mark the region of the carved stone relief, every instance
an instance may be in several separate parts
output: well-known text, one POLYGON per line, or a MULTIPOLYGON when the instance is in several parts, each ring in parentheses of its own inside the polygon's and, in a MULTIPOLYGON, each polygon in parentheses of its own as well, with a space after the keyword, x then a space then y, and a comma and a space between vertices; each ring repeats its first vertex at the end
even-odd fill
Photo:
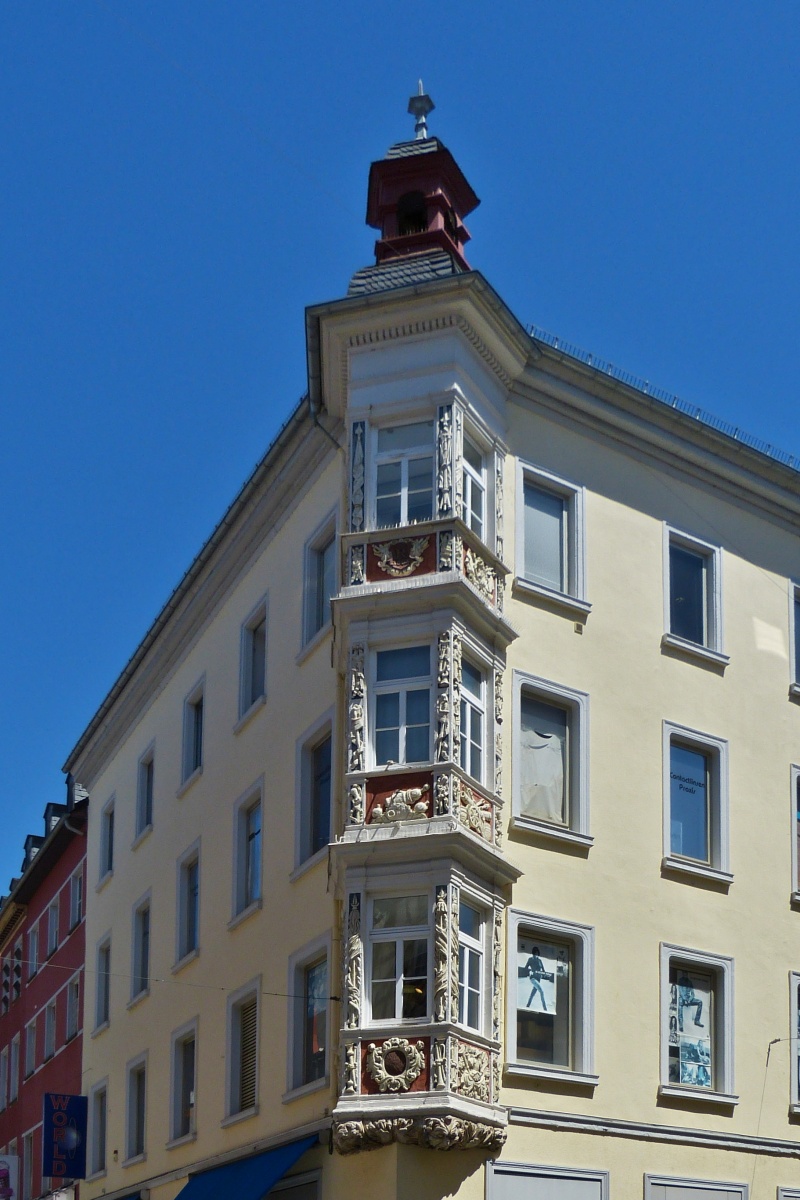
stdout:
POLYGON ((452 405, 439 407, 437 431, 437 514, 440 519, 451 516, 453 509, 452 489, 453 485, 453 450, 452 405))
POLYGON ((450 677, 450 636, 448 632, 443 632, 438 635, 437 652, 437 685, 440 689, 449 687, 450 677))
POLYGON ((454 1021, 458 1019, 459 1005, 459 911, 460 896, 459 890, 455 885, 451 885, 450 892, 450 1013, 450 1019, 454 1021))
POLYGON ((350 824, 363 824, 364 820, 364 785, 360 783, 353 783, 348 792, 348 798, 349 810, 348 819, 350 824))
POLYGON ((502 794, 502 736, 500 732, 495 733, 495 785, 494 787, 495 793, 499 798, 502 794))
POLYGON ((446 1086, 446 1059, 447 1043, 446 1039, 434 1039, 432 1044, 431 1065, 431 1074, 432 1086, 434 1090, 443 1090, 446 1086))
POLYGON ((333 1143, 338 1153, 347 1154, 378 1148, 396 1141, 437 1150, 470 1149, 481 1149, 497 1153, 507 1141, 507 1130, 503 1127, 452 1116, 437 1116, 416 1119, 396 1117, 373 1120, 354 1120, 335 1123, 333 1127, 333 1143))
POLYGON ((492 820, 491 805, 475 793, 463 779, 457 779, 458 813, 459 820, 469 829, 485 840, 491 842, 491 832, 492 820))
POLYGON ((502 938, 503 916, 501 909, 496 909, 494 914, 492 951, 493 957, 492 990, 492 1035, 494 1040, 499 1041, 501 1036, 502 998, 502 938))
POLYGON ((504 554, 504 493, 503 489, 504 471, 504 457, 497 452, 496 457, 495 482, 495 516, 496 554, 502 562, 504 554))
POLYGON ((346 1019, 345 1023, 347 1028, 356 1028, 360 1026, 363 966, 361 932, 361 898, 359 893, 351 893, 349 897, 347 927, 347 938, 345 948, 344 976, 346 987, 346 1019))
POLYGON ((364 527, 365 464, 364 451, 365 422, 355 422, 353 426, 352 448, 351 483, 351 531, 356 532, 362 531, 364 527))
POLYGON ((499 1054, 495 1053, 492 1058, 493 1080, 493 1104, 500 1104, 500 1098, 502 1082, 502 1068, 499 1054))
POLYGON ((342 1090, 342 1096, 359 1094, 360 1088, 359 1053, 359 1042, 346 1043, 345 1049, 344 1076, 342 1090))
POLYGON ((365 647, 361 644, 353 644, 350 656, 350 698, 348 708, 348 772, 359 772, 364 770, 365 756, 364 727, 365 722, 364 713, 365 680, 364 669, 365 647))
POLYGON ((404 539, 392 542, 372 544, 371 549, 378 561, 378 567, 392 578, 400 578, 410 576, 422 563, 424 553, 431 539, 427 536, 410 539, 404 539))
POLYGON ((430 790, 430 785, 426 783, 420 787, 396 790, 381 804, 375 804, 372 809, 370 819, 371 823, 388 823, 422 819, 428 817, 428 800, 423 798, 430 790))
POLYGON ((458 1042, 458 1091, 463 1096, 488 1103, 490 1099, 491 1076, 488 1051, 468 1043, 458 1042))
POLYGON ((447 890, 446 886, 437 886, 434 908, 434 1021, 441 1022, 447 1020, 447 1008, 450 966, 449 953, 447 890))
POLYGON ((454 631, 452 635, 452 704, 451 708, 453 729, 452 734, 452 753, 454 758, 458 758, 460 745, 461 692, 462 680, 462 641, 460 633, 454 631))
POLYGON ((449 689, 438 692, 436 704, 436 731, 435 742, 436 762, 446 762, 450 757, 451 705, 449 689))
POLYGON ((494 605, 495 601, 495 590, 497 581, 494 569, 476 552, 468 546, 464 553, 464 572, 467 579, 478 591, 488 603, 494 605))
POLYGON ((456 463, 455 476, 455 515, 463 519, 463 471, 461 466, 463 451, 463 416, 460 408, 456 406, 454 410, 455 414, 455 459, 456 463))
POLYGON ((382 1093, 407 1091, 425 1067, 425 1044, 421 1040, 413 1044, 403 1038, 395 1037, 387 1039, 379 1045, 375 1043, 370 1043, 367 1056, 366 1070, 382 1093))
POLYGON ((354 586, 365 583, 365 548, 363 544, 352 545, 349 552, 350 565, 349 566, 349 585, 354 586))
MULTIPOLYGON (((495 793, 499 798, 502 794, 502 734, 503 712, 503 672, 498 669, 495 673, 494 686, 495 737, 495 793)), ((503 837, 497 820, 496 825, 496 841, 499 846, 503 837)))
POLYGON ((447 815, 450 811, 450 775, 442 773, 436 776, 435 785, 434 815, 438 816, 447 815))

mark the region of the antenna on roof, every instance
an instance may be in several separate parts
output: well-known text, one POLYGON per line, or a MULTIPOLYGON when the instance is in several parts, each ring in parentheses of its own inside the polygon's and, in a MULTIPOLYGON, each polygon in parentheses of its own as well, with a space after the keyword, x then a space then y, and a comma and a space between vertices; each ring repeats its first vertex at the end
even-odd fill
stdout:
POLYGON ((408 112, 415 117, 415 140, 423 140, 428 137, 427 124, 427 116, 435 107, 434 102, 424 91, 421 78, 418 82, 418 92, 410 97, 408 105, 408 112))

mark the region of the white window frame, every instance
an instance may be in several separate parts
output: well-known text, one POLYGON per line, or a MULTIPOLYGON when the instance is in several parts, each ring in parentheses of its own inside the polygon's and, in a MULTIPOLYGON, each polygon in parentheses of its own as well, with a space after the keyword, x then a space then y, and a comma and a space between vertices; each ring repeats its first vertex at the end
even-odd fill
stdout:
POLYGON ((302 647, 306 648, 322 639, 331 626, 330 603, 322 604, 324 611, 320 615, 321 585, 325 575, 321 572, 322 552, 333 542, 334 551, 334 595, 340 584, 340 575, 337 537, 338 533, 335 509, 327 515, 306 541, 303 551, 303 571, 304 587, 302 621, 302 647))
MULTIPOLYGON (((458 928, 459 962, 458 972, 459 988, 459 1004, 453 1022, 463 1029, 486 1036, 487 1008, 486 1000, 491 994, 491 984, 488 976, 487 931, 493 931, 494 911, 486 907, 485 901, 475 897, 466 889, 462 887, 459 893, 459 910, 462 903, 479 913, 481 924, 480 938, 476 939, 460 929, 460 911, 455 918, 458 928), (475 953, 479 956, 480 972, 480 982, 478 1012, 478 1023, 475 1027, 460 1019, 461 995, 461 955, 462 947, 469 952, 475 953)), ((469 990, 465 979, 465 992, 469 990)))
POLYGON ((137 768, 136 811, 136 820, 134 847, 153 829, 155 794, 155 741, 152 741, 138 759, 137 768), (147 813, 148 799, 148 778, 150 791, 149 802, 151 812, 147 813))
POLYGON ((102 884, 113 875, 115 828, 115 795, 111 795, 101 811, 99 859, 99 883, 102 884))
POLYGON ((540 838, 569 843, 588 848, 594 840, 590 833, 590 792, 589 777, 590 755, 589 698, 586 693, 516 669, 512 672, 513 704, 512 727, 513 744, 512 773, 512 829, 526 831, 540 838), (569 793, 568 798, 569 824, 562 826, 521 812, 522 755, 521 750, 522 697, 525 692, 545 702, 569 711, 569 793))
POLYGON ((20 1053, 20 1034, 18 1033, 12 1038, 11 1045, 9 1075, 9 1104, 16 1101, 19 1095, 20 1053))
POLYGON ((370 425, 371 447, 369 474, 369 529, 373 531, 384 530, 389 534, 393 530, 408 527, 408 462, 414 458, 431 457, 431 516, 425 520, 435 520, 437 516, 436 467, 436 449, 437 429, 436 410, 413 415, 408 413, 401 417, 391 417, 377 425, 370 425), (398 525, 377 526, 377 475, 379 466, 398 461, 401 465, 400 497, 401 517, 398 525), (428 452, 425 454, 425 443, 419 443, 403 450, 378 452, 378 437, 380 430, 431 423, 431 436, 428 452))
POLYGON ((199 1018, 196 1017, 172 1032, 170 1043, 170 1110, 169 1125, 170 1139, 167 1144, 169 1148, 195 1139, 197 1135, 196 1105, 199 1018), (189 1129, 186 1133, 180 1133, 181 1103, 183 1088, 183 1065, 182 1048, 190 1038, 194 1041, 194 1082, 189 1129))
POLYGON ((207 727, 205 673, 189 691, 183 700, 183 721, 181 786, 177 795, 182 794, 195 779, 202 775, 205 757, 205 746, 207 727), (197 745, 198 705, 202 714, 200 718, 199 755, 197 745))
POLYGON ((81 1007, 80 1002, 80 985, 81 975, 80 971, 71 977, 66 986, 65 1043, 73 1039, 80 1030, 81 1007))
MULTIPOLYGON (((398 882, 398 886, 393 887, 389 881, 378 890, 371 891, 364 896, 364 914, 366 921, 364 928, 364 1025, 383 1028, 408 1027, 430 1024, 433 1018, 433 911, 436 889, 423 877, 416 886, 398 882), (373 947, 378 942, 392 941, 396 947, 396 962, 403 956, 397 949, 398 944, 409 940, 427 940, 427 1010, 425 1015, 420 1017, 405 1017, 401 1015, 388 1018, 372 1018, 373 947), (373 911, 375 901, 399 898, 414 895, 424 895, 428 903, 428 916, 427 925, 388 927, 384 930, 373 930, 373 911)), ((402 1003, 402 990, 403 972, 399 967, 396 979, 395 1014, 402 1003)))
POLYGON ((107 1027, 110 1022, 111 994, 111 959, 112 945, 111 932, 109 931, 96 943, 95 960, 96 968, 95 981, 95 1033, 107 1027), (107 970, 101 970, 101 957, 107 956, 107 970))
POLYGON ((398 740, 399 744, 398 753, 404 755, 392 765, 415 768, 433 762, 436 718, 435 705, 435 652, 430 632, 422 633, 417 638, 409 637, 397 642, 386 642, 370 647, 370 683, 368 687, 369 734, 368 739, 368 767, 373 770, 384 768, 389 764, 378 763, 376 748, 377 723, 376 712, 378 695, 395 692, 400 694, 400 722, 398 740), (409 761, 406 757, 406 696, 409 691, 421 691, 427 689, 429 697, 428 711, 429 717, 428 759, 409 761), (429 676, 417 676, 377 683, 377 657, 380 652, 416 648, 425 645, 429 651, 429 676))
POLYGON ((106 1076, 91 1087, 89 1095, 89 1111, 88 1180, 107 1174, 108 1139, 108 1092, 109 1080, 106 1076), (103 1138, 99 1139, 98 1118, 99 1097, 103 1095, 103 1138), (102 1162, 99 1161, 102 1148, 102 1162))
POLYGON ((84 918, 84 884, 83 863, 71 875, 69 883, 69 932, 73 931, 84 918))
POLYGON ((21 1180, 21 1192, 22 1200, 32 1200, 33 1149, 33 1132, 30 1131, 22 1135, 22 1152, 20 1160, 21 1180))
POLYGON ((574 1167, 543 1166, 543 1165, 490 1160, 486 1165, 486 1200, 501 1200, 501 1193, 494 1181, 503 1176, 518 1178, 533 1178, 556 1181, 566 1181, 596 1182, 600 1187, 598 1200, 609 1200, 609 1172, 601 1170, 592 1170, 574 1167))
POLYGON ((713 1107, 734 1107, 740 1098, 734 1093, 734 959, 664 942, 660 946, 660 1078, 659 1095, 713 1107), (715 1089, 707 1089, 669 1082, 668 1066, 669 1032, 670 968, 674 964, 714 975, 714 1026, 713 1030, 715 1089))
POLYGON ((33 1074, 36 1068, 36 1027, 37 1021, 35 1017, 26 1023, 24 1028, 25 1036, 24 1051, 23 1076, 26 1080, 33 1074))
POLYGON ((663 764, 663 848, 662 869, 674 874, 713 880, 728 887, 734 879, 730 869, 729 824, 729 760, 727 740, 701 732, 690 727, 664 720, 662 756, 663 764), (710 761, 709 782, 709 840, 710 860, 708 863, 672 854, 671 846, 671 749, 673 742, 709 756, 710 761))
POLYGON ((800 696, 800 675, 798 659, 800 655, 800 631, 797 618, 797 605, 800 605, 800 583, 795 579, 789 579, 789 664, 790 676, 789 695, 796 698, 800 696))
POLYGON ((481 440, 475 437, 471 430, 465 430, 463 435, 461 461, 463 484, 463 505, 462 518, 465 524, 485 545, 489 545, 489 495, 487 462, 492 456, 486 449, 481 440), (470 521, 471 503, 471 493, 475 487, 480 489, 483 499, 483 510, 482 529, 478 531, 474 529, 470 521), (464 445, 468 440, 478 453, 482 461, 480 473, 468 462, 464 450, 464 445))
POLYGON ((150 993, 150 983, 152 971, 152 912, 151 893, 149 889, 133 906, 132 915, 131 959, 131 991, 129 1005, 139 1001, 150 993), (142 915, 146 910, 148 914, 147 959, 146 981, 145 986, 137 989, 137 985, 143 974, 140 969, 142 956, 143 926, 142 915))
POLYGON ((569 943, 573 951, 571 990, 571 1027, 573 1068, 525 1061, 518 1058, 516 1039, 517 1013, 517 988, 512 986, 507 987, 506 1042, 506 1070, 511 1075, 548 1081, 574 1083, 589 1087, 595 1087, 599 1080, 594 1063, 595 992, 595 932, 594 927, 513 908, 508 910, 507 979, 516 981, 518 941, 520 935, 550 939, 569 943))
POLYGON ((585 487, 565 479, 526 460, 517 459, 516 514, 515 532, 516 544, 514 586, 516 594, 526 594, 551 604, 568 615, 582 619, 592 610, 586 595, 585 487), (567 586, 565 590, 555 590, 525 577, 525 511, 524 490, 527 483, 566 502, 567 539, 566 566, 567 586))
POLYGON ((176 934, 174 969, 181 967, 199 955, 200 949, 200 863, 201 839, 197 838, 183 853, 176 862, 176 934), (189 893, 190 871, 194 864, 197 868, 197 886, 195 944, 189 945, 189 927, 190 897, 189 893))
POLYGON ((262 982, 260 974, 228 996, 226 1020, 226 1041, 225 1118, 223 1126, 257 1114, 259 1109, 261 1036, 261 1021, 262 1015, 261 994, 262 982), (239 1108, 241 1073, 241 1030, 239 1026, 242 1006, 254 997, 256 1001, 255 1105, 243 1109, 239 1108))
POLYGON ((126 1103, 125 1126, 125 1158, 123 1165, 146 1160, 147 1154, 147 1117, 149 1082, 148 1057, 146 1051, 128 1062, 125 1069, 125 1091, 126 1103), (134 1075, 141 1071, 144 1076, 144 1107, 141 1148, 134 1144, 137 1115, 134 1108, 134 1075))
POLYGON ((313 758, 315 752, 326 739, 331 738, 331 795, 328 843, 331 839, 333 824, 333 784, 336 748, 333 735, 334 710, 330 709, 308 727, 297 741, 295 779, 296 792, 295 813, 295 869, 304 868, 324 857, 327 852, 327 843, 312 855, 311 844, 314 775, 313 758))
POLYGON ((28 949, 29 961, 28 978, 31 979, 36 975, 39 969, 39 923, 35 922, 29 931, 28 938, 28 949))
MULTIPOLYGON (((800 988, 800 972, 789 971, 790 1026, 790 1113, 796 1116, 800 1114, 800 1002, 798 998, 798 992, 800 988)), ((796 1194, 800 1197, 800 1191, 796 1194)))
POLYGON ((290 956, 288 963, 288 979, 287 1068, 286 1091, 282 1099, 286 1102, 328 1086, 330 1082, 332 1039, 334 1035, 332 1001, 328 1000, 326 1026, 326 1052, 325 1073, 318 1079, 306 1083, 303 1078, 304 1064, 305 992, 305 970, 325 960, 328 971, 328 991, 330 996, 331 990, 332 935, 329 931, 304 945, 290 956))
POLYGON ((790 838, 792 871, 791 888, 791 898, 794 903, 800 903, 800 853, 798 849, 798 835, 800 835, 800 821, 797 816, 800 809, 800 765, 793 764, 790 769, 790 838))
POLYGON ((234 859, 232 877, 232 913, 228 928, 234 928, 248 916, 262 908, 263 902, 264 836, 264 811, 263 800, 264 780, 263 776, 240 796, 234 805, 233 812, 234 827, 233 832, 234 859), (248 815, 257 804, 261 809, 261 831, 260 835, 258 895, 248 899, 248 837, 247 833, 248 815))
POLYGON ((56 1004, 55 1000, 51 1000, 45 1007, 44 1014, 44 1030, 43 1061, 47 1062, 55 1055, 56 1049, 56 1004))
MULTIPOLYGON (((481 739, 480 744, 481 769, 479 775, 473 775, 469 767, 462 762, 462 751, 464 739, 464 713, 460 712, 459 744, 456 750, 457 761, 466 775, 480 784, 484 784, 487 777, 488 746, 491 740, 488 735, 487 711, 488 707, 487 692, 491 670, 484 661, 475 659, 471 653, 464 653, 463 660, 479 673, 481 678, 480 695, 477 701, 471 692, 467 692, 463 684, 463 664, 460 698, 461 705, 474 710, 479 714, 481 739)), ((469 760, 469 747, 471 743, 467 737, 467 759, 469 760)))
POLYGON ((240 664, 238 722, 235 728, 238 730, 248 717, 267 702, 267 672, 269 648, 269 597, 267 592, 251 610, 241 625, 240 638, 240 664), (265 637, 263 675, 261 680, 255 679, 254 647, 254 631, 264 622, 265 637))
POLYGON ((60 911, 59 896, 57 895, 50 903, 47 908, 47 952, 46 956, 48 959, 59 949, 59 929, 60 911))
POLYGON ((661 644, 686 656, 709 661, 724 667, 729 661, 729 656, 724 653, 722 550, 720 546, 705 541, 665 523, 663 527, 663 579, 664 631, 661 644), (705 558, 707 564, 706 587, 706 643, 696 643, 671 632, 671 590, 670 549, 673 545, 705 558))
MULTIPOLYGON (((702 1191, 719 1190, 719 1200, 729 1200, 730 1196, 735 1195, 741 1200, 748 1200, 750 1193, 750 1186, 745 1183, 738 1184, 713 1180, 703 1180, 657 1175, 645 1174, 644 1179, 645 1186, 644 1191, 645 1200, 653 1200, 655 1188, 673 1187, 677 1189, 687 1190, 696 1189, 702 1191)), ((779 1189, 779 1200, 783 1193, 783 1189, 779 1189)), ((792 1196, 790 1191, 786 1197, 792 1196)), ((800 1196, 800 1192, 795 1194, 800 1196)))

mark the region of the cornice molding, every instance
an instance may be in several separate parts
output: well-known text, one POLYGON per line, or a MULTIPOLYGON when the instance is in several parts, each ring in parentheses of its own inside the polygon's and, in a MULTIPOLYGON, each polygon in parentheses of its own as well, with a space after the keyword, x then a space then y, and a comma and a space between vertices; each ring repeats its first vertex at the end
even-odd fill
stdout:
MULTIPOLYGON (((350 349, 376 344, 387 341, 430 334, 449 329, 457 329, 464 334, 467 339, 491 371, 505 388, 510 388, 513 380, 471 322, 460 313, 451 312, 441 316, 393 325, 384 325, 376 326, 350 336, 347 344, 350 349)), ((342 381, 344 387, 347 383, 347 357, 343 355, 342 369, 344 373, 342 381)))
POLYGON ((633 1121, 597 1116, 562 1113, 517 1107, 509 1107, 509 1125, 545 1128, 559 1132, 563 1131, 696 1146, 780 1157, 800 1158, 800 1143, 787 1140, 633 1121))

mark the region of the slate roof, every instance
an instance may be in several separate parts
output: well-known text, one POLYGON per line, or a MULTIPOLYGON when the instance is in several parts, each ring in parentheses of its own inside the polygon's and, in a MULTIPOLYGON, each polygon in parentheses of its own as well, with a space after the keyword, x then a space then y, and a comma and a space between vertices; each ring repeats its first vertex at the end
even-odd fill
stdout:
POLYGON ((362 268, 353 275, 348 288, 347 296, 357 296, 416 284, 446 277, 463 272, 449 253, 441 250, 410 255, 362 268))
POLYGON ((414 140, 395 144, 388 149, 385 159, 394 159, 435 152, 444 148, 441 142, 436 137, 414 140))

